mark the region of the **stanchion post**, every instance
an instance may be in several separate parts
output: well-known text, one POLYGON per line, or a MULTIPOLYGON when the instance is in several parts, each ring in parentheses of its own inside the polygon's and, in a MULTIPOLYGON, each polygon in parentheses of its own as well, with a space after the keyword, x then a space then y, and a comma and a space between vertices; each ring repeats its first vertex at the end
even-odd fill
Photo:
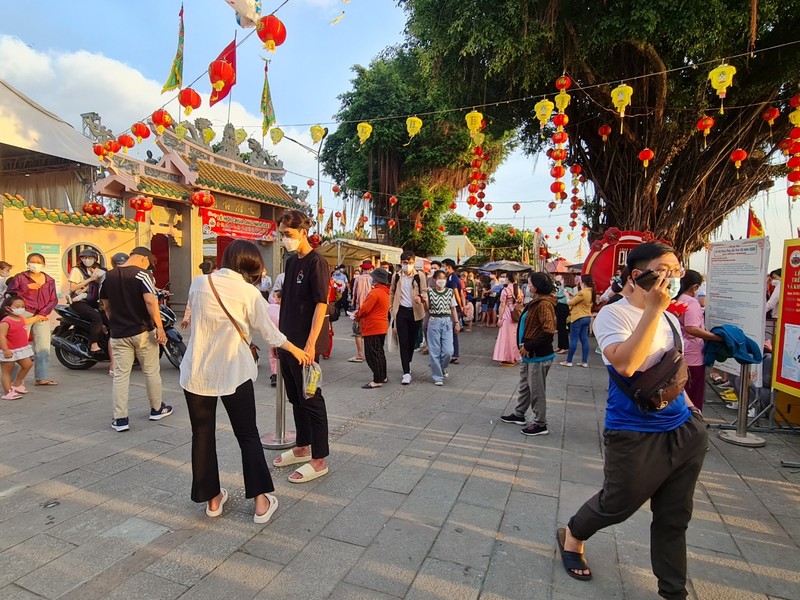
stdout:
POLYGON ((267 449, 278 450, 286 449, 294 447, 296 438, 295 432, 286 431, 285 416, 286 418, 286 402, 283 378, 279 367, 277 371, 276 398, 275 402, 276 408, 275 429, 274 433, 265 434, 261 439, 263 448, 267 449))
POLYGON ((718 431, 718 437, 724 441, 736 445, 751 447, 761 447, 766 445, 765 439, 747 432, 749 400, 750 372, 751 367, 748 363, 741 366, 740 379, 738 394, 739 399, 738 406, 736 431, 718 431))

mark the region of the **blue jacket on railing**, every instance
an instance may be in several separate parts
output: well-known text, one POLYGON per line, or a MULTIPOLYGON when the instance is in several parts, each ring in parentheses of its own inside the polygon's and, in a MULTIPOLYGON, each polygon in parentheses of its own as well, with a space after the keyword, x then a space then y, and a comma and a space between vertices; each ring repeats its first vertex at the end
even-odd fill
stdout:
POLYGON ((704 351, 704 366, 710 366, 717 362, 723 362, 733 357, 739 364, 761 364, 763 359, 760 346, 753 340, 744 335, 743 331, 738 327, 726 324, 712 328, 711 332, 723 338, 723 342, 706 341, 704 351))

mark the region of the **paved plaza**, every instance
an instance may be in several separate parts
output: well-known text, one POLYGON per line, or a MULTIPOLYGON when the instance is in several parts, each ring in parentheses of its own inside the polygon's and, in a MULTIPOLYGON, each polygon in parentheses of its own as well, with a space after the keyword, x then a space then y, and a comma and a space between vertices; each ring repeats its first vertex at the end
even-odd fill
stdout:
MULTIPOLYGON (((165 400, 176 407, 172 417, 150 423, 141 374, 134 373, 129 433, 111 430, 110 378, 101 364, 85 372, 68 371, 54 362, 52 373, 59 387, 35 387, 24 400, 0 403, 0 599, 210 599, 416 599, 555 600, 656 598, 656 583, 649 566, 649 512, 646 505, 627 522, 599 533, 587 543, 587 557, 595 577, 590 583, 573 580, 562 570, 554 532, 602 483, 602 427, 608 377, 598 355, 591 354, 592 369, 553 367, 548 380, 549 435, 529 438, 498 418, 513 406, 519 369, 498 367, 490 358, 496 330, 478 330, 460 335, 462 356, 444 387, 433 387, 425 356, 414 356, 414 383, 401 387, 398 355, 388 354, 390 384, 378 390, 359 389, 372 378, 366 365, 346 362, 355 350, 346 319, 336 322, 337 336, 332 359, 323 363, 324 389, 331 421, 330 475, 305 485, 288 484, 289 468, 273 470, 280 507, 266 527, 252 523, 252 502, 244 499, 239 450, 220 402, 218 413, 218 449, 222 480, 231 495, 221 519, 209 519, 190 499, 190 425, 176 370, 162 359, 165 400)), ((780 467, 780 460, 800 461, 800 436, 768 434, 765 448, 751 449, 725 444, 714 433, 695 497, 695 513, 688 532, 690 597, 705 600, 800 599, 800 470, 780 467)), ((261 434, 274 430, 274 389, 269 387, 269 365, 264 356, 256 386, 261 434)), ((708 416, 731 418, 733 413, 715 405, 707 407, 708 416)))

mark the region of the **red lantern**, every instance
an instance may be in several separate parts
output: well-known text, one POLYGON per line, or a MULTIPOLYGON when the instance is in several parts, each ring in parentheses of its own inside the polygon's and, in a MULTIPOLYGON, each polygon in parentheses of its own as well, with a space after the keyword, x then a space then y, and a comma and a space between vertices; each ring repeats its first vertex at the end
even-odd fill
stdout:
POLYGON ((800 94, 798 94, 793 96, 790 100, 790 105, 795 108, 796 108, 800 107, 800 94))
MULTIPOLYGON (((554 194, 559 194, 565 190, 565 186, 564 182, 560 181, 556 181, 551 184, 550 189, 554 194)), ((517 206, 519 205, 514 205, 517 206)))
POLYGON ((476 195, 479 200, 481 200, 485 199, 486 195, 485 192, 481 191, 479 191, 476 195))
POLYGON ((556 148, 551 150, 551 157, 554 161, 559 162, 565 160, 566 156, 566 150, 561 148, 556 148))
POLYGON ((110 157, 117 153, 121 148, 120 144, 114 139, 110 139, 112 140, 107 141, 105 145, 106 150, 109 156, 110 157))
POLYGON ((607 142, 612 130, 611 126, 606 124, 599 127, 598 129, 598 133, 601 137, 603 142, 607 142))
POLYGON ((171 115, 167 111, 163 109, 158 109, 152 114, 151 119, 156 126, 157 134, 162 135, 165 129, 172 126, 173 122, 171 115))
POLYGON ((144 196, 135 196, 128 201, 131 208, 136 211, 135 216, 135 222, 144 222, 146 217, 146 213, 152 209, 153 203, 151 199, 144 196))
POLYGON ((362 197, 365 201, 370 201, 372 198, 372 196, 370 192, 365 192, 362 197))
POLYGON ((187 116, 191 114, 192 110, 199 108, 201 104, 201 100, 199 94, 191 88, 184 88, 179 92, 178 99, 180 105, 184 108, 184 112, 187 116))
POLYGON ((273 15, 268 15, 260 19, 256 28, 257 34, 264 44, 264 48, 271 52, 275 51, 276 47, 281 45, 285 42, 286 36, 286 29, 282 21, 273 15))
POLYGON ((553 211, 557 208, 557 204, 555 201, 551 201, 548 205, 549 209, 552 211, 553 211))
POLYGON ((577 222, 573 220, 572 222, 571 220, 569 224, 572 229, 573 229, 577 226, 577 222))
POLYGON ((422 204, 424 210, 426 210, 430 209, 431 205, 431 203, 429 200, 425 200, 422 204))
POLYGON ((310 188, 314 186, 314 180, 312 179, 308 179, 307 182, 308 187, 310 188))
POLYGON ((390 195, 389 201, 390 205, 394 206, 395 205, 398 203, 398 199, 393 195, 391 197, 390 195))
POLYGON ((313 248, 317 248, 320 244, 322 240, 321 236, 317 233, 314 233, 308 237, 309 242, 312 247, 313 248))
POLYGON ((232 64, 226 60, 218 59, 210 63, 208 71, 211 84, 213 89, 219 92, 224 88, 235 84, 236 73, 232 64))
POLYGON ((780 116, 780 112, 778 108, 774 107, 770 107, 763 111, 762 115, 762 119, 767 122, 770 127, 772 127, 774 123, 775 119, 776 119, 780 116))
POLYGON ((787 188, 787 192, 789 196, 795 199, 799 196, 800 196, 800 185, 792 185, 787 188))
POLYGON ((476 205, 478 201, 476 196, 468 196, 467 200, 467 204, 471 207, 476 205))
POLYGON ((478 185, 473 183, 473 184, 468 185, 468 191, 470 194, 474 194, 478 192, 480 190, 479 189, 478 185))
POLYGON ((121 134, 117 139, 118 144, 122 147, 123 153, 127 153, 130 148, 134 147, 135 141, 133 137, 127 134, 121 134))
POLYGON ((485 216, 484 212, 480 210, 479 209, 476 213, 476 218, 480 220, 481 219, 485 216))
POLYGON ((332 187, 332 192, 335 194, 339 194, 339 193, 341 190, 339 185, 334 184, 332 187))
POLYGON ((481 159, 476 158, 472 160, 470 164, 473 169, 479 169, 481 168, 483 163, 481 159))
POLYGON ((449 210, 454 211, 457 209, 457 205, 455 201, 452 201, 449 205, 449 210))
POLYGON ((552 136, 552 140, 554 144, 565 144, 568 140, 568 134, 564 131, 556 131, 552 136))
POLYGON ((325 212, 325 209, 321 207, 319 207, 317 213, 318 211, 318 215, 323 216, 325 212))
POLYGON ((415 229, 418 231, 422 230, 423 226, 421 222, 417 221, 415 224, 415 229))
POLYGON ((514 228, 509 228, 509 234, 513 236, 516 235, 517 232, 516 231, 514 228))
POLYGON ((578 218, 578 213, 574 211, 570 213, 570 218, 573 219, 573 220, 578 218))
POLYGON ((792 183, 800 183, 800 170, 793 170, 788 173, 787 176, 788 181, 792 183))
POLYGON ((731 161, 734 162, 734 165, 737 170, 737 180, 739 177, 739 170, 743 161, 747 158, 748 154, 745 150, 741 148, 737 148, 731 153, 730 158, 731 161))
POLYGON ((387 224, 390 229, 394 228, 396 224, 396 222, 394 219, 390 219, 387 224))
POLYGON ((491 235, 493 232, 494 231, 492 227, 487 227, 486 232, 489 235, 491 235))
POLYGON ((340 211, 336 211, 334 214, 334 216, 338 219, 340 219, 342 217, 342 213, 340 211))
POLYGON ((100 216, 106 213, 106 208, 103 204, 93 201, 83 204, 82 208, 83 212, 88 215, 96 215, 100 216))
POLYGON ((582 172, 582 168, 579 164, 574 164, 570 166, 570 172, 574 175, 578 175, 582 172))
POLYGON ((107 151, 104 145, 98 143, 93 146, 93 151, 98 158, 100 162, 103 162, 107 153, 107 151))
POLYGON ((551 177, 558 179, 562 178, 565 175, 566 171, 565 167, 561 165, 557 165, 551 168, 550 173, 551 177))
POLYGON ((469 230, 470 229, 466 226, 463 226, 461 230, 463 234, 467 234, 469 230))
POLYGON ((482 201, 480 200, 476 203, 476 207, 479 209, 483 209, 485 205, 486 204, 482 201))
POLYGON ((213 206, 215 201, 214 196, 208 191, 204 190, 200 190, 195 192, 190 195, 190 201, 192 205, 201 208, 209 208, 213 206))
POLYGON ((572 82, 571 78, 565 75, 562 75, 555 80, 555 87, 559 90, 566 90, 571 86, 572 82))
POLYGON ((788 168, 793 169, 800 169, 800 156, 792 156, 787 163, 788 168))
POLYGON ((553 116, 553 123, 558 127, 565 127, 569 123, 569 119, 567 115, 563 113, 558 113, 553 116))
POLYGON ((490 204, 486 204, 485 207, 485 209, 487 213, 491 211, 492 209, 492 205, 490 204))
POLYGON ((558 226, 556 230, 557 230, 558 233, 562 233, 563 231, 563 227, 559 226, 558 226))
POLYGON ((443 233, 447 230, 446 229, 444 225, 439 225, 438 230, 443 233))
POLYGON ((472 153, 474 156, 478 156, 478 157, 482 156, 483 152, 483 148, 481 146, 477 146, 473 149, 472 153))
POLYGON ((707 136, 714 125, 716 120, 709 116, 705 116, 698 120, 696 128, 700 131, 702 131, 704 136, 707 136))
POLYGON ((512 208, 515 214, 521 209, 521 205, 518 203, 514 203, 512 206, 512 208))
POLYGON ((639 152, 638 157, 641 162, 642 160, 645 170, 649 166, 649 162, 654 158, 654 153, 650 148, 645 148, 639 152))
POLYGON ((778 143, 778 147, 785 156, 790 154, 789 150, 792 143, 792 138, 785 138, 778 143))
POLYGON ((478 171, 472 171, 470 175, 470 180, 473 181, 479 181, 482 174, 478 171))
POLYGON ((364 223, 367 223, 369 219, 366 215, 365 215, 361 217, 361 221, 364 223))
POLYGON ((800 139, 800 127, 793 127, 790 131, 789 138, 793 140, 797 140, 800 139))
POLYGON ((150 130, 145 123, 137 122, 132 125, 131 130, 132 134, 137 137, 137 143, 141 143, 143 139, 147 139, 150 135, 150 130))

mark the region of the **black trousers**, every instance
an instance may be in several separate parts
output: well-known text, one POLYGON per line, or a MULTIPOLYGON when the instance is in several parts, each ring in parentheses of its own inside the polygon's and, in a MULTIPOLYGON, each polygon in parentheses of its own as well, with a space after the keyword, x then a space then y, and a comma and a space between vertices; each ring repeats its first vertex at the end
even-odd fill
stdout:
POLYGON ((569 307, 567 304, 557 303, 555 309, 557 325, 557 343, 557 348, 567 350, 569 346, 568 324, 567 321, 569 314, 569 307))
POLYGON ((387 376, 387 366, 384 346, 386 334, 377 334, 363 337, 366 362, 372 371, 374 383, 383 383, 387 376))
POLYGON ((692 516, 694 488, 705 458, 708 441, 705 423, 699 418, 694 416, 681 426, 669 432, 649 433, 630 431, 604 431, 605 456, 603 489, 585 503, 569 521, 570 532, 579 540, 586 540, 599 530, 626 520, 649 499, 653 518, 651 525, 651 563, 653 572, 657 577, 660 597, 671 599, 685 599, 688 594, 686 587, 687 566, 685 533, 692 516))
POLYGON ((414 315, 413 308, 400 306, 396 318, 396 327, 398 335, 398 344, 402 368, 404 374, 410 373, 410 367, 413 357, 414 349, 419 331, 421 326, 421 321, 416 321, 414 315))
MULTIPOLYGON (((326 407, 322 391, 319 387, 311 398, 304 398, 303 381, 303 368, 291 354, 282 349, 278 348, 278 355, 281 371, 288 400, 292 404, 296 433, 296 445, 300 447, 310 445, 312 458, 317 459, 324 458, 329 455, 328 422, 326 407)), ((324 330, 321 335, 328 335, 324 330)))
POLYGON ((94 343, 100 343, 102 336, 103 321, 100 311, 91 304, 85 301, 78 301, 71 304, 72 310, 85 320, 89 321, 91 324, 88 332, 90 345, 94 343))
POLYGON ((342 291, 341 298, 337 301, 336 306, 340 313, 347 310, 349 306, 348 297, 348 290, 346 289, 342 291))
MULTIPOLYGON (((260 494, 274 491, 274 485, 265 458, 256 422, 254 389, 252 380, 248 380, 236 388, 232 395, 222 396, 222 400, 241 450, 246 498, 253 498, 260 494)), ((191 499, 196 502, 206 502, 220 494, 220 483, 216 449, 216 423, 215 418, 217 402, 217 397, 203 396, 184 390, 192 429, 192 478, 191 499)))

